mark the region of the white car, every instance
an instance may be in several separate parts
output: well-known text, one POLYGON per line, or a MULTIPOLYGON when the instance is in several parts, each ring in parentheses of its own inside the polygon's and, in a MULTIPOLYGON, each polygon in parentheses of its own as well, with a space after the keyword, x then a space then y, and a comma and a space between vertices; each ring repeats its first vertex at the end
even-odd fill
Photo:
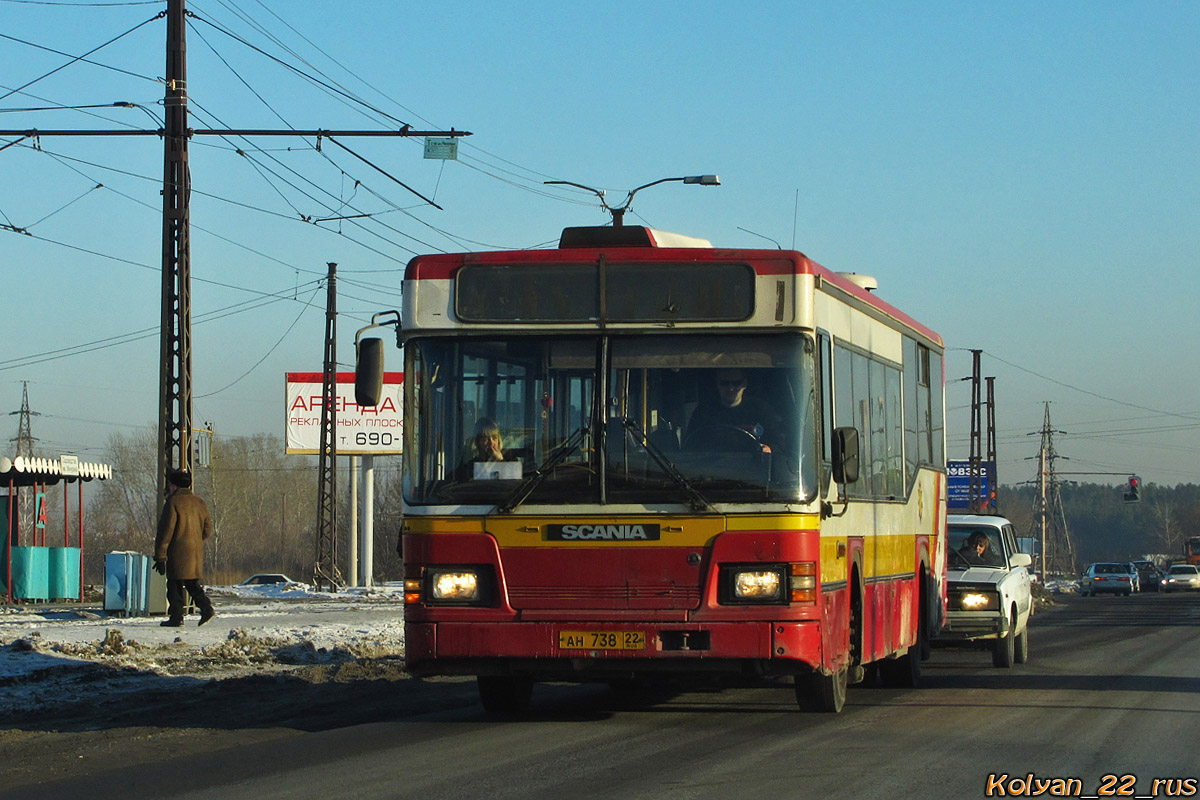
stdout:
POLYGON ((1033 610, 1029 569, 1032 563, 1032 556, 1018 551, 1012 523, 1003 517, 987 515, 949 515, 948 520, 948 613, 946 626, 937 638, 942 643, 976 643, 991 646, 994 666, 1005 668, 1028 661, 1028 622, 1033 610))
POLYGON ((1185 590, 1193 591, 1200 590, 1200 572, 1195 565, 1183 564, 1177 564, 1170 567, 1163 582, 1163 587, 1166 592, 1185 590))
POLYGON ((260 573, 251 576, 239 584, 242 586, 256 586, 267 585, 290 584, 296 583, 285 575, 277 573, 260 573))

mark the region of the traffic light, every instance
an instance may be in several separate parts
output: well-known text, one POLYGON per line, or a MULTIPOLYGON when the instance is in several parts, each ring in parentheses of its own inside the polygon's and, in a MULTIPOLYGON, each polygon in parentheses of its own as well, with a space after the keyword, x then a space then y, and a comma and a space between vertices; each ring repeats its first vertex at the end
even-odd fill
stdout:
POLYGON ((1123 496, 1124 502, 1131 503, 1140 501, 1140 493, 1141 481, 1139 476, 1129 476, 1127 484, 1127 489, 1123 496))

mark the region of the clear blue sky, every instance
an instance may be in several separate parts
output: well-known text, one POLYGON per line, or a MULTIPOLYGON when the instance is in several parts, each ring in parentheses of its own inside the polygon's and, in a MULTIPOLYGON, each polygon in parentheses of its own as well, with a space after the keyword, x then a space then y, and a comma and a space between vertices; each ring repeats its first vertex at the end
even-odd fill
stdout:
MULTIPOLYGON (((638 194, 629 222, 698 235, 725 246, 792 246, 832 269, 875 274, 883 297, 941 332, 949 347, 948 379, 970 375, 970 347, 984 350, 983 375, 995 377, 1001 482, 1031 480, 1045 402, 1049 400, 1062 472, 1139 472, 1147 482, 1200 483, 1200 380, 1197 375, 1200 226, 1200 4, 1188 2, 818 3, 799 2, 423 3, 250 0, 192 0, 188 64, 193 128, 394 128, 397 123, 472 131, 457 162, 424 161, 419 140, 344 140, 347 146, 444 208, 441 212, 337 147, 299 139, 191 140, 195 416, 228 435, 283 431, 284 372, 320 370, 326 261, 339 263, 339 360, 351 364, 353 332, 374 312, 396 306, 402 266, 414 253, 543 245, 567 225, 605 223, 594 197, 541 185, 560 178, 609 190, 611 199, 659 177, 718 172, 720 189, 667 184, 638 194), (354 104, 300 76, 320 79, 368 102, 354 104), (371 218, 323 222, 327 217, 366 213, 371 218)), ((23 143, 0 152, 0 411, 17 411, 28 380, 36 434, 45 450, 102 459, 108 434, 157 421, 162 149, 158 138, 41 138, 39 152, 23 143)), ((164 3, 0 2, 0 129, 159 127, 166 25, 155 20, 77 63, 49 49, 80 56, 155 16, 164 3), (144 108, 15 111, 122 101, 144 108)), ((950 453, 967 456, 969 384, 950 382, 950 453)), ((18 418, 10 416, 0 451, 10 452, 18 418)), ((1117 475, 1077 478, 1119 484, 1117 475)))

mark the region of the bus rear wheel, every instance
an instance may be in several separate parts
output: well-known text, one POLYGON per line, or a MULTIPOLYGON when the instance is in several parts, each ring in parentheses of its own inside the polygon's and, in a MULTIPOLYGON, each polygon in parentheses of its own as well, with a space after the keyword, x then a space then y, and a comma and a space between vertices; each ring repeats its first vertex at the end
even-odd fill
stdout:
POLYGON ((510 714, 522 712, 528 708, 532 697, 533 680, 529 678, 506 676, 491 676, 479 675, 477 681, 479 696, 485 711, 492 714, 510 714))
POLYGON ((806 675, 795 675, 795 690, 797 702, 801 710, 829 713, 839 713, 845 705, 848 681, 848 668, 844 666, 839 670, 829 676, 816 671, 806 675))

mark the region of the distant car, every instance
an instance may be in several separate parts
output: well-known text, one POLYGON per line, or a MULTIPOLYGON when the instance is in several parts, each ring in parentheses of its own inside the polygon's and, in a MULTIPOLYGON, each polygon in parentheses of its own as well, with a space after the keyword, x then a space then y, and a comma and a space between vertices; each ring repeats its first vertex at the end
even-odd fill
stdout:
POLYGON ((1128 562, 1097 562, 1088 566, 1080 581, 1080 596, 1092 596, 1102 593, 1112 593, 1128 596, 1133 594, 1136 576, 1136 572, 1128 562))
POLYGON ((1139 582, 1138 591, 1146 592, 1151 591, 1159 592, 1162 576, 1161 572, 1154 563, 1148 560, 1137 560, 1130 562, 1136 570, 1139 578, 1139 582))
POLYGON ((938 636, 938 643, 977 643, 991 647, 995 667, 1007 667, 1028 661, 1028 622, 1033 610, 1029 569, 1032 556, 1018 551, 1013 525, 1005 517, 986 515, 951 515, 948 519, 948 607, 947 625, 938 636))
POLYGON ((296 583, 285 575, 276 573, 254 574, 238 585, 245 586, 249 586, 296 583))
POLYGON ((1163 590, 1167 592, 1188 590, 1193 591, 1200 590, 1200 571, 1195 565, 1183 564, 1175 564, 1168 568, 1163 585, 1163 590))

